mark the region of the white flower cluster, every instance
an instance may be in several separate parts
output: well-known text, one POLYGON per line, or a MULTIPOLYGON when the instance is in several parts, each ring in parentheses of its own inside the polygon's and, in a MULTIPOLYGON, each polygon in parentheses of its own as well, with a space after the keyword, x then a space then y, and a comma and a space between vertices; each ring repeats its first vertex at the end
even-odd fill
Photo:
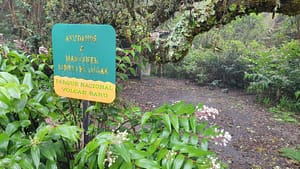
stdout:
POLYGON ((214 120, 217 114, 218 115, 219 113, 217 109, 210 107, 204 105, 202 109, 197 107, 196 108, 195 116, 200 120, 208 120, 209 117, 213 118, 214 120))
POLYGON ((210 159, 211 165, 212 165, 210 169, 220 169, 221 167, 220 163, 219 163, 217 158, 215 157, 209 156, 208 159, 210 159))
POLYGON ((38 52, 39 50, 39 54, 48 54, 48 49, 43 46, 40 46, 38 52))
POLYGON ((175 151, 171 150, 169 150, 166 156, 167 159, 172 160, 173 160, 177 153, 175 151))
POLYGON ((115 162, 118 157, 117 155, 113 155, 111 151, 107 151, 106 156, 108 157, 104 160, 104 164, 106 162, 108 162, 108 167, 112 166, 113 162, 114 164, 115 162))
POLYGON ((222 129, 220 130, 216 128, 215 131, 217 134, 218 132, 218 135, 211 138, 214 140, 214 141, 216 145, 227 146, 227 145, 231 140, 232 136, 228 133, 230 132, 225 131, 222 129))
POLYGON ((117 131, 117 134, 112 134, 111 138, 112 142, 112 144, 120 144, 124 142, 129 140, 129 138, 127 138, 128 134, 126 130, 123 132, 117 131))

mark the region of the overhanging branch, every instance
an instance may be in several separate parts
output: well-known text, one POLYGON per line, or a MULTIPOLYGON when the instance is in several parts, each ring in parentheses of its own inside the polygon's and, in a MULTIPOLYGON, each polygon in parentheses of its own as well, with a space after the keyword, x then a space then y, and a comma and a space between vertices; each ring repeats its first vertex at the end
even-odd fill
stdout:
POLYGON ((287 0, 285 1, 273 0, 207 0, 201 0, 203 1, 194 2, 191 10, 186 11, 183 15, 181 19, 172 30, 169 35, 167 39, 163 39, 157 38, 154 43, 155 49, 154 55, 150 56, 149 59, 151 61, 166 62, 175 62, 181 60, 187 54, 192 42, 194 37, 200 33, 205 32, 209 30, 213 27, 219 24, 226 24, 235 19, 235 17, 240 16, 246 15, 252 12, 260 13, 263 12, 273 12, 280 13, 288 15, 295 15, 300 14, 300 0, 287 0))

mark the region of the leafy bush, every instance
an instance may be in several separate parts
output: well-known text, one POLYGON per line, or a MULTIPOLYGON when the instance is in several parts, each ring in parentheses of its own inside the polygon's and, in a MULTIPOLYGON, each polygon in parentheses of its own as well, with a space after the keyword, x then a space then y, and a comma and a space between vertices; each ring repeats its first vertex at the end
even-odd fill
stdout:
POLYGON ((300 51, 300 43, 296 41, 292 41, 284 44, 280 49, 272 49, 268 51, 264 51, 257 54, 256 57, 252 57, 248 58, 249 62, 251 65, 251 72, 246 72, 245 78, 251 81, 248 90, 256 93, 261 97, 267 97, 272 98, 276 101, 280 101, 284 97, 294 100, 296 100, 295 93, 300 90, 300 57, 299 59, 300 51))
POLYGON ((81 111, 79 101, 58 97, 52 90, 53 76, 46 73, 53 67, 48 61, 46 55, 40 55, 32 56, 2 47, 0 51, 0 140, 0 168, 44 169, 65 168, 152 168, 227 168, 217 157, 215 153, 209 150, 210 141, 225 147, 232 137, 228 133, 216 126, 212 126, 206 121, 209 117, 214 118, 219 112, 215 109, 200 105, 196 106, 182 102, 169 105, 164 105, 150 112, 142 113, 139 108, 130 107, 119 101, 109 105, 97 103, 91 104, 87 110, 90 114, 92 123, 88 131, 91 140, 84 148, 81 140, 82 131, 81 126, 81 111))
POLYGON ((209 117, 213 117, 219 113, 216 109, 209 108, 200 104, 196 107, 191 104, 187 104, 183 102, 179 102, 171 105, 164 105, 150 112, 146 112, 142 117, 140 123, 130 127, 130 130, 124 126, 113 132, 103 132, 99 134, 82 150, 78 154, 75 159, 75 168, 79 169, 84 168, 144 168, 210 168, 218 166, 224 169, 225 165, 216 158, 216 154, 208 149, 209 140, 213 141, 220 145, 225 145, 230 141, 231 137, 228 133, 218 129, 218 126, 211 126, 204 120, 209 117))
POLYGON ((227 86, 243 88, 245 87, 247 83, 244 79, 244 73, 247 69, 246 64, 242 58, 243 54, 247 52, 245 45, 240 41, 236 41, 232 40, 227 42, 219 52, 208 49, 202 49, 194 50, 190 51, 189 55, 185 57, 181 63, 172 66, 168 66, 166 71, 166 75, 173 78, 175 74, 178 77, 182 77, 193 80, 199 84, 205 84, 210 83, 216 80, 220 81, 222 86, 227 86))

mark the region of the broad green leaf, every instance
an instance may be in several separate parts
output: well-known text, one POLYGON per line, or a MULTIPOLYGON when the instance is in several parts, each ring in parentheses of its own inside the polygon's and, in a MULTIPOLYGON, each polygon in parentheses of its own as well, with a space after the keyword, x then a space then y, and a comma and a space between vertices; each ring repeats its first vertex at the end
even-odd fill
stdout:
POLYGON ((13 75, 9 73, 5 72, 0 72, 0 79, 2 79, 6 81, 6 83, 19 84, 20 84, 19 81, 16 76, 13 75))
POLYGON ((157 154, 157 159, 156 157, 157 161, 159 161, 165 158, 168 152, 168 149, 166 149, 162 148, 162 150, 161 148, 157 154))
POLYGON ((125 161, 128 163, 131 163, 131 159, 130 154, 126 147, 125 148, 124 144, 114 144, 113 146, 116 150, 116 151, 124 160, 125 161))
POLYGON ((110 168, 111 169, 120 169, 121 164, 125 162, 124 161, 123 158, 119 157, 116 161, 115 164, 114 162, 110 168))
POLYGON ((126 62, 124 63, 127 63, 131 65, 131 61, 129 57, 127 56, 121 58, 126 62))
POLYGON ((48 77, 44 72, 40 71, 35 71, 35 74, 39 77, 45 79, 50 79, 48 77))
POLYGON ((189 132, 190 130, 189 126, 189 122, 188 117, 183 117, 181 118, 180 119, 180 123, 182 127, 183 127, 186 132, 189 132))
POLYGON ((10 83, 6 85, 5 86, 5 87, 7 90, 9 94, 12 98, 20 99, 21 97, 21 91, 19 87, 20 86, 15 85, 17 84, 10 83))
POLYGON ((162 117, 163 120, 165 125, 169 132, 171 132, 172 131, 170 118, 169 115, 164 113, 161 117, 162 117))
POLYGON ((190 143, 193 145, 197 145, 199 140, 198 135, 194 134, 190 137, 190 143))
POLYGON ((71 126, 63 124, 64 125, 59 125, 55 127, 52 131, 53 131, 53 133, 61 135, 62 137, 67 139, 72 142, 77 142, 80 136, 79 134, 81 130, 80 129, 79 127, 75 126, 71 126))
POLYGON ((31 148, 31 154, 34 165, 36 169, 39 169, 40 161, 40 150, 38 146, 37 145, 33 145, 31 148))
POLYGON ((20 126, 20 124, 17 120, 16 122, 9 123, 6 127, 5 132, 6 130, 7 135, 11 136, 13 133, 17 131, 20 126))
POLYGON ((99 149, 98 154, 97 161, 99 169, 104 169, 105 159, 107 149, 108 145, 106 144, 102 144, 99 149))
POLYGON ((18 113, 18 114, 22 111, 23 111, 27 103, 28 99, 27 95, 23 94, 20 99, 16 101, 14 109, 14 111, 18 113))
POLYGON ((32 78, 30 73, 25 73, 24 79, 23 80, 23 84, 27 85, 28 87, 28 93, 33 89, 32 78))
POLYGON ((131 154, 131 158, 134 159, 140 159, 144 158, 149 155, 146 151, 138 150, 129 150, 130 154, 131 154))
POLYGON ((194 134, 195 133, 198 132, 196 130, 197 126, 196 128, 197 122, 197 120, 195 116, 191 116, 189 119, 190 126, 194 134))
POLYGON ((58 169, 58 168, 55 161, 47 160, 46 165, 46 169, 58 169))
POLYGON ((36 102, 40 103, 40 102, 46 94, 47 93, 43 91, 39 91, 37 94, 37 96, 36 94, 33 98, 36 102))
POLYGON ((22 169, 33 169, 34 167, 33 168, 31 160, 27 157, 25 157, 27 156, 23 157, 21 161, 19 161, 19 164, 22 169))
POLYGON ((22 169, 20 165, 18 163, 14 162, 13 162, 10 167, 13 169, 22 169))
POLYGON ((300 160, 300 148, 296 149, 288 148, 283 148, 279 150, 282 152, 282 155, 291 159, 295 160, 299 162, 300 160))
POLYGON ((172 105, 171 109, 173 110, 176 115, 180 115, 180 114, 184 113, 184 109, 185 103, 184 101, 180 101, 172 105))
POLYGON ((165 127, 161 133, 160 137, 163 138, 168 138, 170 134, 170 131, 166 128, 165 127))
POLYGON ((204 150, 208 150, 208 140, 206 139, 202 139, 201 142, 201 149, 204 150))
POLYGON ((185 114, 190 115, 194 115, 195 110, 195 106, 192 104, 187 104, 186 106, 185 104, 184 111, 185 109, 185 114))
POLYGON ((147 121, 153 114, 152 112, 146 112, 142 117, 141 121, 141 125, 144 126, 147 121))
POLYGON ((208 124, 209 123, 205 121, 205 122, 198 123, 197 128, 196 126, 197 133, 203 133, 205 129, 208 124))
POLYGON ((179 133, 179 120, 177 115, 170 113, 169 116, 172 124, 176 132, 179 133))
POLYGON ((172 159, 167 159, 167 164, 166 165, 167 169, 171 169, 174 159, 175 158, 170 158, 172 159))
POLYGON ((190 136, 191 134, 187 132, 182 133, 184 134, 180 134, 182 135, 181 138, 182 142, 186 144, 190 143, 189 142, 190 136))
POLYGON ((73 163, 78 164, 75 166, 79 169, 85 168, 84 167, 86 161, 85 158, 86 160, 85 156, 86 154, 85 149, 83 149, 76 155, 75 160, 75 162, 73 163))
POLYGON ((158 114, 165 113, 168 109, 169 105, 165 104, 161 106, 154 110, 152 111, 156 114, 158 114))
POLYGON ((92 105, 90 106, 86 109, 85 113, 91 112, 97 109, 97 106, 96 105, 92 105))
POLYGON ((31 121, 29 120, 22 120, 20 124, 22 128, 28 127, 31 123, 31 121))
POLYGON ((10 164, 13 160, 12 161, 11 157, 6 157, 2 159, 0 159, 0 168, 2 165, 3 168, 10 164))
POLYGON ((158 163, 156 161, 148 159, 138 159, 140 160, 136 160, 135 164, 139 167, 147 169, 159 169, 160 167, 158 163))
POLYGON ((7 110, 9 107, 7 104, 2 101, 1 100, 1 93, 0 96, 0 115, 4 114, 8 112, 8 110, 7 110))
POLYGON ((131 163, 122 163, 119 169, 128 169, 131 168, 129 169, 133 168, 131 163))
POLYGON ((203 103, 198 103, 197 108, 199 109, 203 109, 203 103))
POLYGON ((8 134, 3 132, 3 133, 0 134, 0 153, 1 151, 3 155, 4 154, 7 152, 7 148, 9 141, 9 135, 8 134))
POLYGON ((170 138, 170 143, 173 145, 177 145, 181 144, 181 141, 179 139, 179 134, 177 132, 173 131, 170 138))
POLYGON ((91 155, 92 156, 96 150, 101 144, 99 144, 99 142, 95 139, 92 140, 87 144, 85 148, 86 152, 86 157, 84 158, 88 159, 91 155))
POLYGON ((189 161, 188 159, 184 165, 184 168, 182 169, 192 169, 194 165, 192 160, 190 158, 189 161))
POLYGON ((55 149, 50 147, 53 147, 54 144, 51 142, 43 142, 40 146, 40 151, 43 156, 49 160, 55 162, 57 158, 56 155, 55 149))
POLYGON ((47 126, 39 127, 37 131, 37 132, 34 137, 39 140, 42 141, 44 140, 46 135, 53 129, 52 126, 48 125, 47 126))
POLYGON ((161 138, 157 138, 159 139, 155 139, 157 140, 151 144, 147 150, 147 152, 150 156, 151 155, 156 151, 160 144, 162 139, 161 138))
POLYGON ((129 69, 128 67, 129 72, 134 76, 136 76, 136 70, 134 68, 130 67, 129 69))
POLYGON ((204 136, 211 136, 215 134, 215 128, 217 127, 214 126, 212 127, 205 128, 204 132, 201 134, 204 136))
POLYGON ((87 168, 96 169, 98 164, 97 163, 97 155, 96 157, 97 152, 95 152, 94 155, 90 156, 86 163, 87 163, 89 167, 87 168))
POLYGON ((187 147, 183 147, 180 151, 183 153, 188 153, 188 156, 191 157, 197 157, 210 155, 212 154, 211 152, 200 149, 198 147, 194 146, 185 146, 187 147))
POLYGON ((154 128, 151 133, 148 134, 149 138, 148 136, 148 141, 147 142, 151 144, 156 141, 157 141, 157 139, 160 135, 159 131, 158 133, 154 128))
POLYGON ((7 105, 11 104, 10 103, 10 98, 11 98, 9 93, 5 87, 1 86, 0 87, 0 101, 6 104, 7 105))
POLYGON ((98 144, 98 145, 103 144, 107 144, 111 143, 112 140, 111 139, 112 133, 110 132, 103 132, 99 134, 98 134, 95 139, 97 140, 98 144))
MULTIPOLYGON (((17 150, 17 153, 16 151, 15 156, 20 156, 21 155, 30 149, 30 147, 28 145, 30 144, 30 140, 27 140, 27 144, 25 144, 23 143, 24 146, 17 150)), ((20 145, 22 145, 21 143, 20 145)))
POLYGON ((181 155, 183 154, 178 154, 180 155, 177 155, 173 163, 173 169, 180 169, 183 164, 184 160, 185 160, 185 156, 181 155))

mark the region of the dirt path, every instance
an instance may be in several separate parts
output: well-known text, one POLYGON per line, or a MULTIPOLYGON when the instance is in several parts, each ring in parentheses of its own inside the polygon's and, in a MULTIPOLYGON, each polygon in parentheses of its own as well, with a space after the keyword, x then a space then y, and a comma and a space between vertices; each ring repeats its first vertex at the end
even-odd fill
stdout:
POLYGON ((291 160, 281 157, 279 149, 286 146, 294 146, 300 143, 300 125, 282 123, 275 120, 272 115, 259 105, 255 104, 253 95, 249 95, 243 92, 231 90, 227 93, 221 92, 221 89, 210 90, 206 87, 202 87, 191 84, 186 84, 187 81, 152 77, 145 78, 141 81, 135 80, 130 80, 124 84, 124 90, 121 94, 127 99, 146 109, 151 109, 165 103, 172 103, 178 100, 184 100, 188 102, 196 104, 200 102, 218 109, 220 114, 214 122, 226 130, 230 132, 233 138, 230 144, 226 147, 212 147, 218 154, 221 159, 228 164, 230 169, 271 169, 280 167, 282 169, 292 168, 296 169, 300 168, 300 165, 291 160))

